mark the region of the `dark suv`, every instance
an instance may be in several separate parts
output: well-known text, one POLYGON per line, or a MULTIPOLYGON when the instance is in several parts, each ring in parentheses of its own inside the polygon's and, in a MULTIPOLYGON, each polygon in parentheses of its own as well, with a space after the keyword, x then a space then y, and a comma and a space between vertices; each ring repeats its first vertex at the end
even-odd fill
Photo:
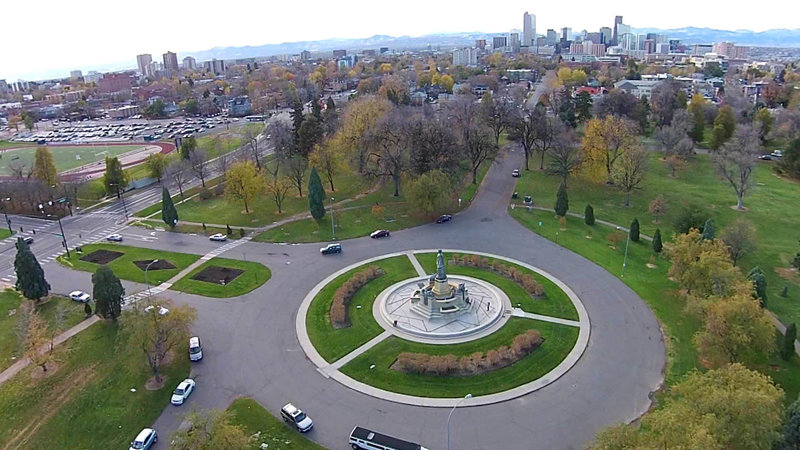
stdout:
POLYGON ((341 253, 342 249, 342 247, 340 243, 336 243, 334 244, 330 244, 320 249, 320 253, 323 255, 333 254, 337 253, 341 253))

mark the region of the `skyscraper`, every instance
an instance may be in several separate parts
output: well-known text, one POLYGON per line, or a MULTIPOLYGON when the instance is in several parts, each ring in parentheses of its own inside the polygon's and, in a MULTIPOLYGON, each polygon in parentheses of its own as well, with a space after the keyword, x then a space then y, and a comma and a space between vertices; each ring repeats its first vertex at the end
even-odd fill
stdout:
POLYGON ((137 63, 139 71, 141 75, 146 76, 148 71, 148 67, 152 61, 152 57, 151 54, 141 54, 137 56, 137 63))
POLYGON ((522 46, 536 46, 535 38, 536 40, 536 19, 535 15, 525 12, 523 18, 523 35, 522 46))
POLYGON ((618 44, 619 33, 618 30, 618 25, 622 24, 623 20, 623 16, 615 16, 613 32, 612 41, 613 46, 618 44))
POLYGON ((518 53, 520 50, 520 38, 519 33, 509 33, 508 44, 509 48, 510 46, 513 53, 518 53))
POLYGON ((183 59, 183 68, 186 70, 196 70, 197 66, 195 57, 188 56, 183 59))
POLYGON ((169 51, 163 54, 163 59, 164 69, 169 73, 175 72, 179 69, 177 57, 175 53, 169 51))

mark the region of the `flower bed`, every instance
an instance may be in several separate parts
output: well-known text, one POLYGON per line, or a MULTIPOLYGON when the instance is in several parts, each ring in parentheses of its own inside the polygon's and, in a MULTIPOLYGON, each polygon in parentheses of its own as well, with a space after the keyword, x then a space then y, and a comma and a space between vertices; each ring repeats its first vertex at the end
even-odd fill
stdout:
POLYGON ((514 266, 510 266, 503 264, 497 260, 485 258, 475 254, 469 255, 462 255, 454 254, 450 263, 458 265, 475 267, 491 271, 515 282, 529 294, 534 297, 542 297, 545 295, 544 286, 538 282, 533 275, 525 273, 514 266))
POLYGON ((331 324, 336 328, 344 328, 350 325, 349 318, 347 313, 349 303, 354 294, 362 287, 369 282, 385 274, 381 268, 373 265, 353 274, 351 278, 342 284, 334 293, 330 309, 330 316, 331 324))

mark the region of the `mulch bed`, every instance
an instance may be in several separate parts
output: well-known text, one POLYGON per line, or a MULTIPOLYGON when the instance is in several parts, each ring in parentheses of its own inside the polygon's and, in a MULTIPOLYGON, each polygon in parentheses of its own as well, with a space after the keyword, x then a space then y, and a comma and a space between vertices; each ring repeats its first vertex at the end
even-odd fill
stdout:
POLYGON ((205 282, 223 285, 229 284, 231 282, 244 272, 245 270, 218 266, 209 266, 204 269, 192 277, 192 279, 205 282))
POLYGON ((87 262, 101 265, 106 264, 124 255, 124 253, 110 250, 101 249, 93 252, 80 258, 81 261, 85 261, 87 262))
MULTIPOLYGON (((166 260, 160 259, 157 263, 152 264, 148 270, 157 270, 174 269, 177 267, 170 262, 166 260)), ((140 270, 145 271, 146 267, 154 260, 146 260, 132 261, 140 270)))

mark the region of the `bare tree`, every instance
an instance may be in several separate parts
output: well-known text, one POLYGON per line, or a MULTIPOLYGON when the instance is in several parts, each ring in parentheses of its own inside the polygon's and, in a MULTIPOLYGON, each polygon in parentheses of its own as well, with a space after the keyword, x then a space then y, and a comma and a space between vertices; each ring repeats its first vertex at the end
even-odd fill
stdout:
POLYGON ((292 129, 290 124, 283 120, 275 119, 270 121, 267 127, 267 133, 270 138, 270 142, 273 147, 274 153, 274 157, 272 161, 273 165, 271 171, 274 179, 278 178, 279 173, 281 166, 287 162, 294 150, 294 142, 292 129))
POLYGON ((472 183, 477 185, 477 172, 480 166, 488 159, 494 156, 497 150, 497 146, 491 142, 490 129, 474 124, 468 133, 468 139, 466 142, 466 153, 471 165, 472 179, 472 183))
POLYGON ((246 126, 241 137, 242 147, 245 148, 247 153, 253 158, 253 161, 259 171, 261 168, 260 154, 258 137, 260 133, 255 131, 248 126, 246 126))
POLYGON ((753 223, 748 220, 743 218, 739 218, 724 228, 720 237, 728 248, 728 252, 734 265, 735 267, 742 256, 755 250, 756 246, 756 229, 753 223))
POLYGON ((477 104, 473 95, 470 93, 466 94, 457 95, 454 99, 447 103, 446 112, 448 117, 455 125, 461 136, 463 142, 467 141, 469 137, 469 133, 472 128, 473 124, 479 117, 478 111, 479 105, 477 104))
POLYGON ((215 167, 216 171, 221 175, 219 176, 224 176, 228 169, 232 161, 233 156, 228 153, 220 153, 214 161, 215 163, 215 167))
POLYGON ((581 149, 578 141, 574 134, 571 130, 564 127, 564 129, 559 135, 552 146, 550 153, 550 166, 547 172, 560 176, 562 180, 562 184, 566 187, 567 183, 567 177, 579 170, 582 162, 581 149))
POLYGON ((630 193, 639 186, 644 179, 648 170, 648 157, 646 152, 637 146, 631 148, 622 155, 614 166, 612 174, 612 178, 616 186, 625 193, 625 206, 630 206, 630 193))
POLYGON ((287 194, 292 184, 292 182, 286 178, 266 179, 266 181, 265 189, 267 193, 275 203, 279 214, 282 214, 282 205, 287 194))
POLYGON ((404 111, 396 110, 381 119, 375 130, 371 131, 365 138, 366 147, 368 151, 364 171, 366 175, 374 177, 391 177, 395 186, 394 196, 399 196, 399 188, 401 177, 409 168, 408 145, 408 134, 406 130, 406 117, 404 111))
POLYGON ((536 108, 536 118, 533 122, 534 126, 534 132, 532 141, 534 151, 540 154, 540 170, 544 170, 544 160, 546 155, 564 129, 564 124, 562 121, 552 117, 547 117, 543 108, 536 108))
POLYGON ((175 160, 168 165, 165 171, 165 178, 171 180, 179 190, 182 199, 184 197, 183 188, 189 181, 189 174, 188 176, 189 166, 185 160, 175 160))
POLYGON ((722 179, 728 183, 737 195, 737 210, 743 210, 743 199, 752 183, 752 176, 757 156, 761 151, 761 145, 758 132, 749 125, 739 125, 736 130, 731 140, 726 143, 716 152, 712 156, 717 172, 722 179))
POLYGON ((189 162, 190 161, 191 168, 194 174, 200 178, 202 187, 205 188, 205 178, 208 174, 209 168, 209 164, 208 155, 205 150, 198 149, 190 154, 189 162))
POLYGON ((298 191, 299 196, 302 197, 303 192, 302 188, 306 172, 308 168, 308 160, 300 155, 293 155, 288 160, 288 172, 298 191))
POLYGON ((514 112, 514 106, 507 90, 505 90, 494 95, 488 94, 483 97, 480 107, 482 121, 492 130, 496 147, 499 147, 499 140, 502 134, 510 124, 511 118, 514 112))
POLYGON ((8 168, 14 177, 20 180, 27 180, 31 178, 33 173, 33 165, 28 163, 25 161, 19 159, 13 160, 8 162, 8 168))

